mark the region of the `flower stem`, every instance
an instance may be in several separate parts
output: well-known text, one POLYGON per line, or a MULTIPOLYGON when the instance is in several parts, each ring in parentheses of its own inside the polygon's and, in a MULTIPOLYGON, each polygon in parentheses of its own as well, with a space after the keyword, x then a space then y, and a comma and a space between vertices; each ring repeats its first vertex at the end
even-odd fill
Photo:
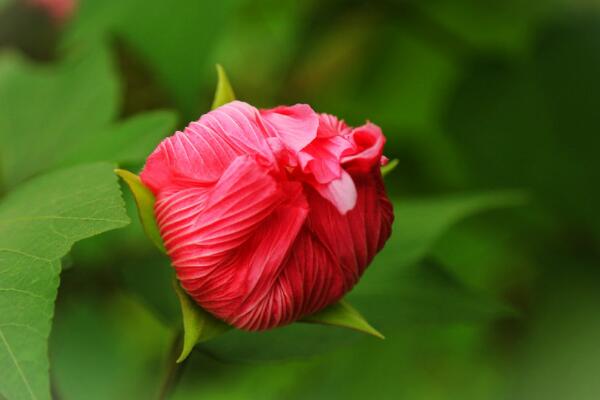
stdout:
POLYGON ((167 355, 165 371, 157 398, 159 400, 166 400, 172 393, 180 379, 187 361, 186 359, 180 363, 176 362, 181 351, 183 340, 183 332, 181 329, 175 334, 171 344, 168 355, 167 355))

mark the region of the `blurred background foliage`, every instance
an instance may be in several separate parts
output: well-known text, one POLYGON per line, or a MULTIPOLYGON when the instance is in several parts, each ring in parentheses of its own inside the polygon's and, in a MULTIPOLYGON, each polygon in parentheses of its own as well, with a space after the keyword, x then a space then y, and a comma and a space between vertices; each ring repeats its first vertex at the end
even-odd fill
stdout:
MULTIPOLYGON (((260 335, 233 331, 195 351, 172 398, 179 399, 366 399, 597 399, 600 394, 600 289, 600 111, 600 3, 595 0, 488 0, 260 1, 238 0, 204 1, 80 0, 72 17, 62 21, 53 20, 44 9, 24 1, 0 0, 0 77, 4 128, 14 131, 2 160, 5 188, 52 167, 92 160, 118 161, 135 171, 160 139, 208 110, 215 81, 214 63, 224 64, 239 98, 262 107, 306 101, 319 111, 340 115, 353 125, 368 119, 380 125, 387 137, 386 154, 401 163, 386 179, 396 210, 395 234, 349 298, 388 339, 381 341, 340 330, 297 324, 260 335), (122 138, 146 125, 148 132, 132 141, 122 138), (118 155, 106 141, 124 140, 118 155), (91 132, 104 132, 91 141, 78 140, 91 132)), ((156 253, 135 221, 130 227, 79 244, 65 263, 50 346, 52 388, 57 399, 149 399, 157 392, 168 347, 179 317, 166 260, 156 253)), ((136 211, 128 198, 130 216, 136 211)))

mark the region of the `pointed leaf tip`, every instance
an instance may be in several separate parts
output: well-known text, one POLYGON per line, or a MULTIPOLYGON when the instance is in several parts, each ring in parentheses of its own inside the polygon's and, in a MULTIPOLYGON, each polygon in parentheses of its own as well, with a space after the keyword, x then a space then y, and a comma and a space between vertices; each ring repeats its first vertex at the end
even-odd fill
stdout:
POLYGON ((194 303, 181 287, 177 279, 173 279, 173 286, 179 300, 181 308, 184 334, 182 350, 180 355, 176 362, 179 363, 185 360, 191 352, 196 344, 207 341, 227 331, 230 327, 207 312, 194 303))
POLYGON ((218 77, 218 81, 213 102, 211 109, 217 108, 236 99, 235 94, 228 78, 224 69, 220 64, 216 64, 216 68, 218 77))
POLYGON ((304 322, 315 323, 341 327, 350 329, 371 335, 380 339, 386 339, 383 335, 366 321, 366 319, 352 306, 343 300, 340 300, 339 302, 332 305, 317 313, 307 317, 302 320, 304 322))
POLYGON ((162 253, 166 253, 166 251, 160 235, 159 229, 155 219, 154 208, 155 199, 153 194, 142 182, 138 175, 126 170, 120 169, 115 169, 114 172, 127 184, 133 195, 137 206, 139 217, 145 232, 148 237, 162 253))

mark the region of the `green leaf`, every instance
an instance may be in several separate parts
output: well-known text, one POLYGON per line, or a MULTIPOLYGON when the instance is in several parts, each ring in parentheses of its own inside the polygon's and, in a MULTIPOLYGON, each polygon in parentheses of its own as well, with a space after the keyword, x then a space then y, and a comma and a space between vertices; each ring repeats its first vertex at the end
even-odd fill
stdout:
POLYGON ((500 58, 491 63, 480 59, 470 63, 448 98, 443 127, 459 152, 472 184, 481 187, 526 187, 535 197, 538 210, 559 222, 575 225, 595 232, 596 239, 600 239, 600 213, 596 210, 600 200, 600 187, 589 182, 600 182, 600 158, 597 150, 600 146, 600 135, 589 133, 600 131, 600 120, 596 105, 600 102, 600 35, 597 13, 574 13, 578 16, 544 27, 536 36, 535 40, 527 45, 532 51, 526 62, 512 63, 510 59, 500 58))
POLYGON ((197 117, 204 92, 210 81, 209 75, 214 61, 211 56, 219 45, 221 35, 230 28, 232 16, 242 2, 238 0, 223 0, 218 3, 192 0, 182 0, 175 2, 155 2, 150 8, 145 0, 122 1, 118 0, 107 0, 102 2, 90 1, 81 1, 78 16, 66 30, 64 40, 69 47, 107 36, 117 36, 123 39, 146 63, 159 83, 166 88, 184 114, 187 120, 197 117), (176 24, 163 24, 166 15, 179 22, 176 24), (155 28, 162 24, 161 30, 155 28))
POLYGON ((375 295, 381 292, 382 287, 394 286, 404 279, 403 275, 408 267, 418 264, 432 249, 440 237, 453 225, 466 218, 491 210, 522 205, 526 202, 526 197, 523 193, 512 191, 500 191, 496 192, 455 195, 448 195, 437 198, 401 200, 394 201, 395 220, 392 229, 393 233, 383 250, 379 253, 361 280, 352 291, 351 295, 360 295, 364 294, 375 295))
POLYGON ((0 59, 0 135, 2 171, 6 174, 5 181, 10 185, 17 183, 57 163, 65 152, 75 148, 86 138, 88 133, 104 126, 118 114, 118 86, 112 64, 108 52, 104 49, 100 48, 73 56, 56 67, 44 67, 33 65, 14 55, 9 55, 0 59))
POLYGON ((12 0, 0 0, 0 11, 2 11, 2 8, 6 7, 11 1, 12 0))
POLYGON ((134 197, 137 207, 139 217, 145 232, 148 237, 152 242, 161 252, 166 253, 166 252, 154 214, 154 210, 155 198, 153 194, 142 182, 138 175, 132 173, 126 170, 116 168, 115 173, 124 180, 130 189, 134 197))
POLYGON ((499 191, 497 192, 468 194, 458 195, 448 195, 437 198, 417 199, 399 199, 394 202, 395 221, 393 227, 393 234, 383 251, 376 260, 376 264, 381 264, 383 269, 390 266, 397 268, 414 264, 423 258, 436 242, 438 238, 454 224, 468 217, 490 210, 523 205, 527 199, 523 193, 512 191, 499 191))
POLYGON ((182 351, 177 361, 179 363, 186 359, 196 344, 207 341, 229 330, 230 326, 219 320, 201 308, 195 303, 190 298, 180 286, 178 281, 174 278, 173 283, 174 289, 179 299, 181 307, 184 332, 184 338, 182 351))
POLYGON ((221 65, 217 64, 216 66, 218 77, 217 87, 211 109, 215 109, 236 99, 235 95, 225 71, 221 65))
MULTIPOLYGON (((75 293, 61 293, 61 300, 56 309, 50 342, 50 355, 53 382, 61 399, 105 400, 110 399, 155 399, 161 384, 159 377, 164 373, 164 366, 162 362, 172 340, 173 332, 170 326, 164 325, 140 302, 137 296, 117 290, 92 290, 75 293)), ((81 268, 76 273, 86 273, 81 268)))
POLYGON ((399 162, 399 160, 397 159, 392 159, 385 165, 381 167, 381 172, 383 176, 385 176, 394 170, 397 166, 399 162))
POLYGON ((341 300, 319 312, 303 319, 304 322, 308 322, 341 327, 348 328, 374 336, 381 339, 385 339, 383 335, 369 324, 363 316, 358 311, 345 301, 341 300))
POLYGON ((45 175, 24 184, 4 198, 0 204, 0 326, 0 370, 2 374, 0 381, 0 394, 9 399, 50 399, 48 370, 47 347, 61 267, 61 258, 68 253, 73 243, 85 238, 126 225, 129 221, 125 212, 121 194, 110 164, 100 163, 70 168, 45 175))
POLYGON ((119 110, 119 84, 109 52, 103 46, 74 53, 58 65, 48 66, 33 65, 14 54, 8 54, 0 58, 0 170, 4 175, 1 180, 9 187, 50 168, 74 163, 98 161, 127 162, 138 162, 143 160, 162 138, 172 132, 175 121, 174 114, 166 112, 153 112, 113 124, 119 110))
POLYGON ((64 159, 61 164, 71 164, 100 161, 116 161, 127 164, 134 164, 146 159, 163 138, 173 133, 177 118, 174 112, 168 111, 152 111, 134 116, 124 121, 120 121, 112 125, 91 133, 87 139, 77 149, 73 149, 70 154, 65 154, 64 159))

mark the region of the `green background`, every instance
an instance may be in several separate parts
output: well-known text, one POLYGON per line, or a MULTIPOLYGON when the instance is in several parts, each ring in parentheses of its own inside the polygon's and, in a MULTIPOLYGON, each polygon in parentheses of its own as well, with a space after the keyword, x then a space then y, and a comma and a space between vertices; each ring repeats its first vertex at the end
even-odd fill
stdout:
MULTIPOLYGON (((171 398, 176 399, 595 399, 600 397, 600 83, 600 2, 592 0, 269 1, 231 0, 211 1, 81 0, 72 19, 61 24, 53 23, 43 11, 20 1, 0 1, 0 131, 11 133, 2 137, 0 195, 25 180, 56 167, 88 161, 115 161, 135 171, 158 141, 209 110, 216 80, 215 63, 224 65, 238 97, 260 107, 305 102, 318 111, 336 114, 355 126, 369 120, 381 126, 388 140, 384 153, 400 163, 385 181, 397 213, 393 236, 349 299, 387 338, 383 341, 338 329, 307 325, 296 325, 264 334, 230 333, 194 351, 171 398), (90 142, 80 139, 94 132, 106 132, 90 142), (126 136, 134 130, 142 132, 133 144, 126 136), (115 154, 111 142, 124 143, 115 154)), ((55 399, 148 399, 156 396, 178 316, 176 299, 170 288, 170 268, 142 234, 131 199, 125 194, 132 226, 81 242, 65 260, 50 341, 50 375, 55 399)))

